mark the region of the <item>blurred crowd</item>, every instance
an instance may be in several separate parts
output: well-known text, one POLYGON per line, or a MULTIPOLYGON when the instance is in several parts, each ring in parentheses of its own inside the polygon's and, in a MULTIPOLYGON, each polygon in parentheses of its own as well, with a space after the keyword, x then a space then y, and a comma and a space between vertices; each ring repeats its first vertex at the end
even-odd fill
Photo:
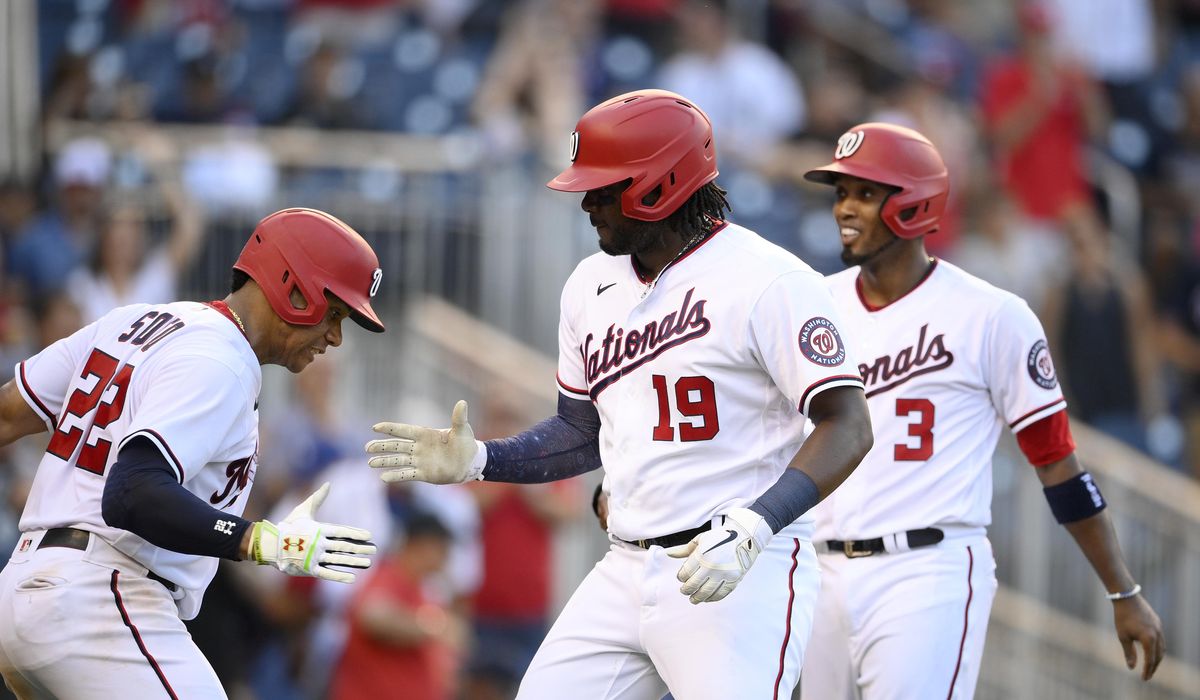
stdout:
MULTIPOLYGON (((1187 195, 1200 189, 1200 0, 43 0, 37 3, 42 166, 37 173, 0 180, 0 372, 119 304, 175 299, 229 211, 262 210, 284 190, 301 203, 306 193, 346 187, 367 200, 385 201, 395 193, 396 179, 367 159, 356 172, 295 163, 257 138, 265 129, 396 133, 449 138, 474 172, 515 167, 536 183, 565 160, 572 126, 588 105, 632 88, 661 87, 687 95, 712 116, 734 219, 792 250, 824 273, 840 269, 838 241, 825 191, 809 189, 800 174, 827 159, 839 135, 855 123, 879 119, 912 126, 932 138, 951 169, 952 197, 941 231, 927 242, 931 251, 1026 299, 1045 323, 1071 411, 1081 419, 1181 472, 1200 477, 1200 199, 1187 195), (224 139, 186 150, 157 125, 220 126, 224 139), (79 136, 64 125, 103 124, 103 137, 79 136)), ((372 418, 332 409, 337 362, 323 357, 295 380, 287 407, 264 412, 262 459, 249 515, 270 516, 276 503, 292 503, 325 479, 336 484, 323 517, 371 528, 382 553, 376 566, 352 588, 222 567, 193 633, 236 698, 509 698, 551 615, 552 539, 557 527, 584 514, 587 495, 574 483, 545 486, 386 487, 363 467, 360 451, 372 418)), ((0 538, 11 542, 39 446, 26 442, 3 454, 0 538)), ((523 427, 499 400, 476 421, 482 437, 510 434, 523 427)))

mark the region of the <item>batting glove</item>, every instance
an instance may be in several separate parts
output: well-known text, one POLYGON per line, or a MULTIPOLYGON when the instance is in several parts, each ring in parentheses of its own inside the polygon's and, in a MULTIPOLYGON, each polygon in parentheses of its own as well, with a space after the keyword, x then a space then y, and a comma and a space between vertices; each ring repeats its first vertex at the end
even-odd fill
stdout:
POLYGON ((390 435, 393 439, 372 440, 365 445, 366 452, 377 455, 367 460, 370 467, 384 470, 380 476, 387 483, 415 480, 438 484, 458 483, 481 479, 486 460, 486 448, 476 439, 467 420, 468 410, 467 403, 461 400, 454 406, 450 429, 435 429, 407 424, 384 422, 372 426, 375 432, 390 435))
POLYGON ((668 555, 675 558, 686 558, 677 575, 678 580, 683 583, 680 590, 694 604, 719 601, 731 593, 773 536, 771 528, 762 516, 748 509, 736 508, 722 515, 720 523, 693 538, 689 543, 666 549, 668 555))
POLYGON ((256 522, 253 527, 249 558, 260 564, 272 564, 285 573, 294 576, 308 576, 350 584, 356 579, 354 574, 329 568, 335 566, 365 569, 371 565, 367 555, 375 554, 376 546, 369 542, 370 533, 363 529, 315 521, 315 513, 328 494, 331 486, 326 482, 277 525, 265 520, 256 522))

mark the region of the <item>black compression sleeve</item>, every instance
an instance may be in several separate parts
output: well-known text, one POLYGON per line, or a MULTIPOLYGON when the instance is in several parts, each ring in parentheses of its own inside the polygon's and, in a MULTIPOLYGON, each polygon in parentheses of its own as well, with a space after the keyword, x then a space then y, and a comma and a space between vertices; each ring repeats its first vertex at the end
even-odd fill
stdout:
POLYGON ((485 480, 518 483, 541 483, 569 478, 601 467, 599 448, 600 419, 595 406, 589 401, 567 398, 559 394, 558 414, 513 437, 487 441, 488 459, 483 474, 485 480))
POLYGON ((181 485, 163 454, 148 440, 136 437, 123 447, 106 480, 102 498, 102 516, 108 525, 132 532, 158 547, 181 553, 219 557, 236 560, 240 559, 240 544, 249 521, 213 508, 181 485))

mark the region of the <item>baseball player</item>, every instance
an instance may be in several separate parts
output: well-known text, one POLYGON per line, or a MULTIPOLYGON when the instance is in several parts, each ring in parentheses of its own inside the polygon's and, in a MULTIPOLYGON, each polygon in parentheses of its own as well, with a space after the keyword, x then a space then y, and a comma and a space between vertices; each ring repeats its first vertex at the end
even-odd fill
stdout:
POLYGON ((877 122, 856 126, 839 139, 832 164, 807 172, 806 179, 836 187, 834 212, 848 269, 827 279, 844 326, 844 341, 858 353, 875 432, 874 447, 856 472, 816 510, 816 544, 823 576, 813 635, 801 680, 802 697, 815 700, 972 698, 979 672, 990 607, 997 587, 993 554, 984 529, 990 523, 991 459, 1001 428, 1007 424, 1038 474, 1054 517, 1068 529, 1106 587, 1129 668, 1136 666, 1135 640, 1142 645, 1144 679, 1151 677, 1164 654, 1161 624, 1125 565, 1098 485, 1076 458, 1064 402, 1041 325, 1024 301, 927 254, 922 237, 936 232, 950 184, 939 153, 925 137, 910 129, 877 122))
POLYGON ((713 182, 718 173, 710 121, 695 105, 675 93, 647 89, 614 97, 584 114, 571 137, 571 165, 548 183, 552 189, 585 193, 582 202, 603 251, 582 261, 565 284, 561 304, 557 415, 514 437, 476 442, 462 401, 455 407, 448 431, 394 423, 379 423, 374 429, 391 437, 367 443, 384 481, 415 479, 443 484, 476 479, 544 483, 606 466, 611 548, 575 592, 539 649, 520 687, 518 698, 654 699, 668 690, 681 698, 787 698, 796 684, 819 582, 806 511, 847 476, 871 444, 870 428, 857 367, 840 335, 840 320, 821 277, 793 255, 725 219, 725 193, 713 182), (816 427, 804 440, 805 415, 816 427))
POLYGON ((299 373, 318 354, 340 345, 346 316, 375 333, 385 330, 369 303, 381 280, 376 254, 355 231, 330 215, 310 209, 289 209, 267 216, 256 228, 234 266, 232 293, 222 301, 137 304, 120 308, 17 365, 14 379, 0 387, 0 445, 46 429, 52 433, 20 521, 20 539, 0 578, 0 673, 21 698, 225 698, 222 686, 181 621, 195 616, 221 557, 273 565, 288 574, 352 582, 355 575, 332 567, 366 568, 374 549, 365 530, 316 521, 316 510, 330 489, 326 483, 279 523, 241 519, 256 470, 258 405, 262 364, 277 364, 299 373))

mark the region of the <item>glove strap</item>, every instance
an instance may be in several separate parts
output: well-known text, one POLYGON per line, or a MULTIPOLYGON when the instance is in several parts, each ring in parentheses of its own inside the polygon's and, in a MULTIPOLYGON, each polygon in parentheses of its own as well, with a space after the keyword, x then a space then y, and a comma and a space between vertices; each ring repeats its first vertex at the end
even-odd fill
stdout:
POLYGON ((278 558, 278 549, 279 533, 277 528, 267 520, 254 522, 251 540, 250 558, 260 565, 273 564, 278 558), (269 540, 266 544, 263 540, 269 540))

